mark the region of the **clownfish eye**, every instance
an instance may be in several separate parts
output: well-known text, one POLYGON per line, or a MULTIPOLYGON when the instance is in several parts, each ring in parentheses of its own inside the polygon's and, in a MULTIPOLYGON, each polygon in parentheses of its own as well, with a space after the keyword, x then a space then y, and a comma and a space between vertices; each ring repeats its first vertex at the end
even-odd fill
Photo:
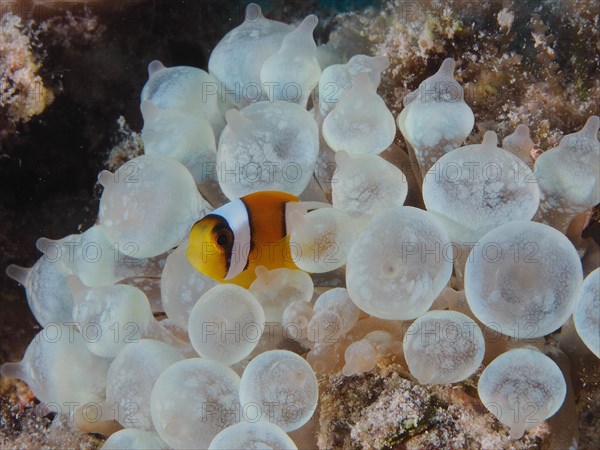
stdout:
POLYGON ((226 233, 223 233, 219 234, 216 241, 219 246, 223 247, 226 245, 227 241, 227 236, 224 234, 226 233))
POLYGON ((214 238, 215 242, 218 246, 222 248, 226 248, 231 245, 232 241, 232 235, 230 230, 221 228, 215 230, 214 234, 214 238))

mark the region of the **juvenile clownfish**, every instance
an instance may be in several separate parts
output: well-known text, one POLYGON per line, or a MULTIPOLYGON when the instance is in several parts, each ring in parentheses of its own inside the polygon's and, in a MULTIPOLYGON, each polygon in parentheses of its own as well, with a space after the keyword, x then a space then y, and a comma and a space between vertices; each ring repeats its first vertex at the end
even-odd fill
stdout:
POLYGON ((255 270, 259 265, 271 270, 278 268, 298 269, 293 260, 289 246, 290 219, 296 211, 307 211, 306 206, 316 204, 312 202, 299 202, 299 198, 287 193, 275 191, 261 191, 241 197, 216 209, 194 224, 190 232, 189 244, 186 257, 195 269, 211 278, 221 282, 233 283, 247 288, 256 278, 255 270))

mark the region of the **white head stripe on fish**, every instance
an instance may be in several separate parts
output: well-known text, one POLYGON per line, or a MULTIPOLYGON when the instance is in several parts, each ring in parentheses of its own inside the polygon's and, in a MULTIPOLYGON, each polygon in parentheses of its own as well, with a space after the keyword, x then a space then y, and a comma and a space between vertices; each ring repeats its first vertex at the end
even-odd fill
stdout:
POLYGON ((226 220, 234 235, 234 240, 231 253, 229 269, 227 275, 224 279, 228 280, 240 274, 245 268, 248 262, 248 256, 250 249, 251 242, 249 218, 246 206, 239 198, 218 208, 211 213, 222 217, 226 220))

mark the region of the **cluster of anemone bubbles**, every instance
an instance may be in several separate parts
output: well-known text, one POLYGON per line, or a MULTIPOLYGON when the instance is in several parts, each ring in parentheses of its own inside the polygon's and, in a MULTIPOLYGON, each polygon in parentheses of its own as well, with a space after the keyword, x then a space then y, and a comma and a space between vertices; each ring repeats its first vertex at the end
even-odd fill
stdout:
POLYGON ((312 420, 318 401, 317 376, 339 373, 349 377, 372 370, 379 361, 401 362, 419 384, 444 384, 462 382, 485 364, 478 386, 480 399, 516 439, 557 412, 566 398, 566 379, 556 363, 536 346, 523 344, 571 326, 595 356, 600 357, 600 271, 583 256, 582 242, 569 240, 565 234, 574 217, 599 203, 599 117, 590 117, 580 131, 565 136, 558 147, 546 151, 533 162, 528 127, 521 125, 499 145, 495 132, 487 131, 481 144, 461 146, 474 127, 474 117, 453 74, 455 62, 450 58, 403 101, 405 105, 396 121, 377 92, 381 74, 390 64, 385 56, 355 55, 343 64, 329 45, 316 46, 313 35, 318 18, 309 15, 297 27, 264 18, 258 5, 249 4, 244 22, 224 36, 211 54, 208 72, 192 67, 166 67, 156 60, 149 65, 149 79, 141 93, 144 153, 113 172, 103 171, 98 225, 57 241, 41 238, 36 246, 44 254, 31 269, 9 266, 8 274, 25 286, 30 308, 43 329, 30 344, 21 362, 3 364, 2 375, 23 379, 46 406, 81 429, 110 436, 103 448, 257 448, 294 449, 312 420), (194 270, 186 259, 187 234, 195 221, 222 203, 263 189, 285 191, 311 201, 330 201, 333 206, 294 216, 290 241, 298 270, 258 268, 250 289, 215 282, 194 270), (398 127, 410 149, 406 157, 389 151, 398 127), (408 192, 420 188, 426 210, 404 205, 408 192), (413 164, 411 174, 401 171, 403 157, 413 164))

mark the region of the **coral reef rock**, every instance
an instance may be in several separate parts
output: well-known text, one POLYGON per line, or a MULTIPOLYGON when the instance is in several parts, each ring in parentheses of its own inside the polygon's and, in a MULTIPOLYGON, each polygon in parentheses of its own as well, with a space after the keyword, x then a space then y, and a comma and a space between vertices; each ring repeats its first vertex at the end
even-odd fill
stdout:
POLYGON ((319 449, 436 449, 459 448, 506 449, 547 449, 550 433, 548 425, 544 423, 532 429, 519 440, 510 440, 508 429, 500 424, 485 408, 477 397, 475 386, 479 373, 459 384, 432 386, 422 386, 406 378, 407 374, 400 366, 391 365, 386 367, 380 366, 367 373, 350 377, 335 375, 321 379, 320 420, 321 429, 318 439, 319 449))

